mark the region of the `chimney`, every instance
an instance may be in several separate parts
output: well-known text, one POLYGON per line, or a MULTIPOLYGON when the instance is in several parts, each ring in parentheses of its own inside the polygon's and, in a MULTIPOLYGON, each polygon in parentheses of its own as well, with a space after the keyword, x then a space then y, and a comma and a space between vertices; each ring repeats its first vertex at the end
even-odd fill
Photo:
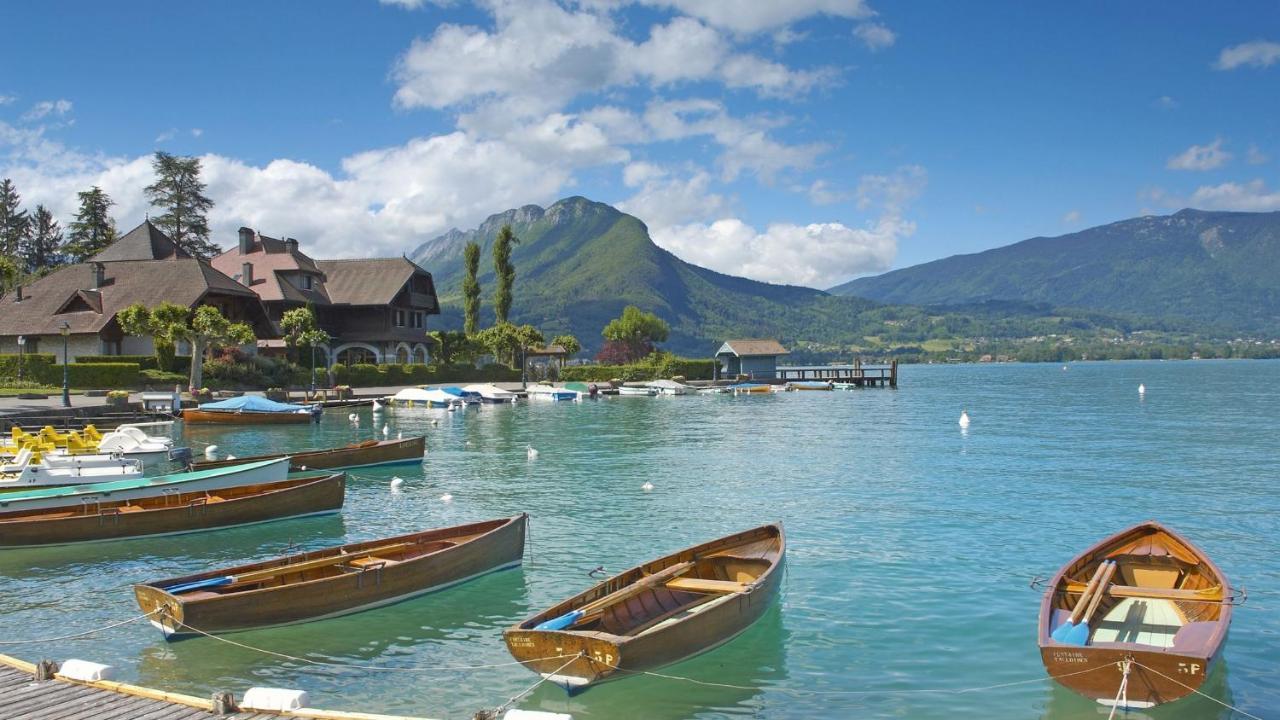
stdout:
POLYGON ((92 289, 99 289, 104 285, 105 279, 105 266, 99 262, 92 263, 93 271, 93 285, 92 289))
POLYGON ((251 252, 253 245, 255 233, 253 229, 246 227, 241 227, 239 230, 239 253, 245 256, 251 252))
POLYGON ((298 241, 293 238, 285 238, 286 251, 292 253, 298 252, 298 241))
POLYGON ((253 282, 253 264, 245 261, 242 266, 241 280, 246 287, 252 286, 253 282))

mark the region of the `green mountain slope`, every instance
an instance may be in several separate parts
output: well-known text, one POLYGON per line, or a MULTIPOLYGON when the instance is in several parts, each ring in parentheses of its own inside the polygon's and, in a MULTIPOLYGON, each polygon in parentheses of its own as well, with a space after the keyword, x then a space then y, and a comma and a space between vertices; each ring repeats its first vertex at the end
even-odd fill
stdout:
POLYGON ((1280 327, 1280 212, 1258 213, 1207 212, 1187 209, 1170 216, 1144 216, 1053 238, 1042 237, 971 255, 961 255, 850 282, 829 290, 833 294, 866 298, 881 302, 921 305, 950 305, 1004 301, 1026 302, 1164 318, 1183 318, 1199 323, 1244 331, 1276 332, 1280 327))
POLYGON ((409 255, 433 273, 445 311, 444 326, 458 326, 463 245, 471 239, 481 243, 482 324, 493 321, 491 299, 494 283, 491 248, 499 229, 509 222, 520 241, 511 255, 517 271, 512 320, 537 324, 547 335, 571 331, 591 350, 598 349, 602 327, 629 303, 661 315, 672 327, 669 349, 699 356, 710 355, 717 341, 730 337, 777 337, 789 341, 834 334, 830 328, 852 325, 848 320, 876 304, 856 298, 834 298, 819 290, 759 282, 722 274, 687 263, 654 244, 641 220, 603 204, 572 196, 544 209, 530 205, 492 216, 474 230, 463 232, 455 230, 422 244, 409 255))

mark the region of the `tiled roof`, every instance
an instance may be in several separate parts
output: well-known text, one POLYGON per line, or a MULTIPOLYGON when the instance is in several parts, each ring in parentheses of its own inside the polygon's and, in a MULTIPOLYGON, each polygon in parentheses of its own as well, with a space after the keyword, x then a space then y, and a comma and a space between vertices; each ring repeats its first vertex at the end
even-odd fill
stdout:
POLYGON ((332 304, 364 305, 389 305, 414 275, 418 272, 429 275, 412 261, 402 258, 375 259, 320 260, 317 264, 327 277, 326 286, 332 304))
POLYGON ((778 341, 770 339, 740 339, 726 341, 721 347, 717 354, 727 351, 740 357, 785 355, 790 353, 778 341))
POLYGON ((191 258, 190 254, 183 250, 171 239, 148 220, 122 236, 91 259, 102 262, 113 261, 166 260, 191 258))
POLYGON ((253 265, 253 281, 252 290, 264 301, 292 301, 302 303, 328 304, 329 300, 324 287, 325 277, 313 259, 284 241, 255 233, 248 255, 242 254, 238 243, 211 260, 212 265, 226 275, 235 277, 242 274, 244 262, 253 265), (309 291, 298 288, 287 279, 288 274, 314 274, 314 289, 309 291))

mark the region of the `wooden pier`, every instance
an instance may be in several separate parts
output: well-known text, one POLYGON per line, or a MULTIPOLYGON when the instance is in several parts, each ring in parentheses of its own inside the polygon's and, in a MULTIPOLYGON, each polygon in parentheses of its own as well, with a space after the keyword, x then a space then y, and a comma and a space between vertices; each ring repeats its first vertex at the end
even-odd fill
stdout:
POLYGON ((426 719, 350 712, 326 711, 310 708, 282 711, 244 711, 235 706, 234 697, 227 693, 217 693, 213 698, 207 699, 105 680, 87 681, 75 680, 55 673, 46 679, 36 679, 49 674, 48 669, 0 654, 0 720, 128 720, 212 720, 216 718, 231 720, 278 720, 283 717, 319 720, 422 720, 426 719))
POLYGON ((780 382, 805 381, 824 381, 853 384, 858 387, 882 387, 897 388, 898 364, 896 360, 887 365, 863 365, 858 359, 851 365, 777 366, 773 379, 780 382))

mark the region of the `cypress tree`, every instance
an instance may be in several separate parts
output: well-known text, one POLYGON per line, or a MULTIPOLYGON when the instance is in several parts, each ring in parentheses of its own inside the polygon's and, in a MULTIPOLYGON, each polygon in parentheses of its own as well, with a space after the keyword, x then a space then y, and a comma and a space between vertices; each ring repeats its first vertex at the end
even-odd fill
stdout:
POLYGON ((201 161, 196 157, 180 157, 157 150, 153 160, 153 168, 157 177, 156 182, 145 188, 145 193, 151 204, 163 213, 152 221, 164 231, 181 247, 196 256, 207 258, 220 252, 220 246, 209 241, 210 231, 206 214, 213 206, 213 201, 204 194, 206 186, 200 179, 201 161))
POLYGON ((480 246, 473 241, 467 243, 464 249, 464 257, 465 275, 462 285, 462 290, 464 297, 464 332, 468 335, 473 335, 478 332, 479 313, 481 301, 481 289, 477 278, 480 258, 480 246))
POLYGON ((6 178, 0 182, 0 256, 16 259, 19 255, 22 245, 27 233, 30 220, 26 211, 20 209, 21 200, 14 184, 10 179, 6 178))
POLYGON ((29 225, 29 228, 21 248, 21 257, 26 272, 33 274, 42 274, 64 262, 61 254, 63 235, 58 223, 48 209, 42 205, 38 205, 29 225))
POLYGON ((497 285, 494 296, 496 321, 499 325, 507 321, 512 302, 512 290, 516 274, 510 259, 513 245, 519 243, 508 223, 502 227, 495 241, 493 248, 494 267, 497 285))
POLYGON ((99 187, 95 186, 88 190, 79 192, 80 207, 74 221, 68 227, 69 233, 65 253, 69 262, 81 262, 102 251, 116 239, 116 230, 114 222, 109 213, 109 207, 115 203, 99 187))

